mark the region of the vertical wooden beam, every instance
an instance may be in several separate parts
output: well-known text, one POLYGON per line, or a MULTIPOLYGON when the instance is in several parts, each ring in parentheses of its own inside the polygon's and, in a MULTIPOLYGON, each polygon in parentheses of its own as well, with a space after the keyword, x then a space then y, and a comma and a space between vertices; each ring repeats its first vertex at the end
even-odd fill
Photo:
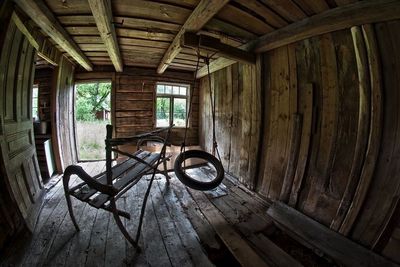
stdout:
POLYGON ((224 5, 230 1, 228 0, 215 0, 211 1, 207 0, 201 0, 195 9, 191 14, 182 27, 170 45, 163 57, 157 69, 157 73, 162 74, 168 67, 168 66, 179 53, 182 49, 180 43, 181 38, 184 33, 188 31, 196 32, 200 30, 209 20, 213 18, 224 5))
POLYGON ((364 71, 369 71, 370 83, 370 113, 370 128, 368 139, 368 146, 365 157, 364 165, 362 169, 359 181, 350 206, 344 218, 342 218, 342 223, 338 229, 341 234, 348 235, 360 211, 363 204, 373 177, 377 159, 379 154, 380 143, 382 135, 383 106, 382 81, 380 70, 381 69, 381 65, 377 43, 373 26, 369 24, 362 27, 362 31, 365 42, 367 56, 368 62, 364 62, 370 68, 364 71))
POLYGON ((92 13, 101 37, 105 45, 110 58, 117 72, 123 72, 123 65, 121 56, 116 36, 114 25, 112 24, 113 18, 111 4, 110 0, 88 0, 92 13))
POLYGON ((19 7, 26 12, 29 17, 48 35, 58 44, 79 63, 82 67, 91 72, 93 68, 92 64, 78 46, 72 39, 64 28, 63 28, 54 15, 45 4, 42 0, 15 0, 19 7))

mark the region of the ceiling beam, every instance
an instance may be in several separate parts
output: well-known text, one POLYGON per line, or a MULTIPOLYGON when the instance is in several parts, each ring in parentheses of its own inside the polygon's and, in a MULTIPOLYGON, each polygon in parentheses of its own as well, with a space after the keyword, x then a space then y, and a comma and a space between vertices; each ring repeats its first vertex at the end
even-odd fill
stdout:
POLYGON ((80 49, 76 43, 72 39, 43 1, 44 0, 14 0, 18 5, 36 24, 62 48, 69 54, 83 67, 87 70, 92 72, 93 65, 80 49))
POLYGON ((113 20, 111 4, 110 0, 88 0, 92 13, 101 37, 105 45, 110 58, 117 72, 123 72, 123 65, 121 56, 116 36, 114 25, 112 23, 113 20))
POLYGON ((157 69, 157 73, 162 74, 168 67, 168 66, 179 53, 182 49, 180 43, 181 37, 186 31, 195 32, 201 30, 204 25, 216 14, 223 6, 229 2, 229 0, 212 0, 214 1, 206 0, 201 0, 195 9, 188 18, 174 39, 165 53, 157 69))
MULTIPOLYGON (((353 26, 384 21, 392 20, 400 18, 400 1, 396 0, 366 0, 356 2, 345 6, 341 6, 302 20, 265 35, 251 42, 240 47, 242 49, 259 53, 264 52, 318 35, 340 30, 347 29, 353 26)), ((233 60, 228 60, 224 58, 218 58, 210 63, 210 73, 219 70, 237 62, 233 60)), ((198 70, 197 79, 207 75, 207 65, 198 70)))
MULTIPOLYGON (((237 63, 238 61, 236 60, 223 57, 219 57, 219 58, 209 63, 209 72, 212 73, 214 72, 222 69, 233 64, 237 63)), ((208 75, 208 70, 207 65, 205 65, 197 71, 196 79, 197 78, 201 78, 207 75, 208 75)), ((256 42, 252 41, 248 43, 243 45, 238 48, 244 51, 252 51, 256 42)))
POLYGON ((249 64, 255 64, 256 60, 255 54, 226 44, 221 42, 220 39, 205 35, 198 35, 194 33, 186 32, 182 37, 181 42, 181 46, 191 48, 198 48, 206 50, 215 53, 219 56, 226 57, 224 58, 230 59, 249 64))

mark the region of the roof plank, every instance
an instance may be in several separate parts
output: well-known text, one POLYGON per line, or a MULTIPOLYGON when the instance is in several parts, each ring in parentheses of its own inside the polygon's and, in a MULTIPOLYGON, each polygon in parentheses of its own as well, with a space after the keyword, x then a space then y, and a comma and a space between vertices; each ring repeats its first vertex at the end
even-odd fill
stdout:
MULTIPOLYGON (((264 52, 305 39, 318 35, 348 28, 352 26, 359 25, 381 21, 386 21, 400 18, 400 2, 396 0, 382 0, 378 1, 361 1, 331 9, 311 17, 309 17, 268 34, 262 36, 257 39, 246 44, 239 48, 249 51, 253 50, 258 53, 264 52)), ((236 61, 223 58, 219 58, 210 63, 210 72, 216 71, 236 63, 236 61)), ((198 71, 197 78, 204 77, 207 73, 207 66, 205 66, 198 71)))
POLYGON ((19 7, 26 12, 33 21, 49 36, 58 44, 68 53, 81 65, 88 71, 92 71, 93 67, 92 64, 68 34, 42 0, 15 0, 19 7))

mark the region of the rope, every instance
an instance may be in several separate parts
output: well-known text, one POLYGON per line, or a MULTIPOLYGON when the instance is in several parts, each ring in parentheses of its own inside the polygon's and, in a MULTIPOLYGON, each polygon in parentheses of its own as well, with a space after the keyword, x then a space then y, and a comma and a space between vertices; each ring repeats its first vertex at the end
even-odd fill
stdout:
MULTIPOLYGON (((215 123, 216 119, 215 112, 215 97, 213 97, 212 92, 212 88, 210 72, 210 67, 209 65, 211 56, 204 58, 205 62, 207 66, 208 77, 209 89, 209 94, 211 106, 212 118, 212 125, 213 131, 212 129, 213 137, 213 147, 212 154, 214 157, 216 152, 219 160, 220 161, 221 161, 220 152, 219 154, 218 145, 216 139, 215 123)), ((199 45, 198 44, 197 51, 197 56, 198 58, 194 75, 193 88, 190 93, 189 111, 188 112, 186 120, 186 125, 184 133, 184 139, 181 145, 181 153, 186 151, 186 145, 187 133, 189 126, 189 120, 192 110, 193 94, 196 87, 196 83, 197 79, 196 78, 198 71, 200 59, 201 58, 199 45)), ((183 159, 184 167, 186 167, 185 163, 185 159, 183 159)))
POLYGON ((216 120, 215 111, 215 105, 216 105, 215 101, 215 97, 212 96, 212 88, 209 63, 209 58, 206 59, 206 60, 208 76, 209 90, 210 101, 211 105, 212 115, 212 119, 213 137, 213 149, 212 153, 215 157, 215 152, 217 152, 217 155, 220 161, 221 161, 220 152, 219 154, 218 145, 216 139, 215 124, 216 120))
MULTIPOLYGON (((189 121, 192 110, 193 97, 195 88, 196 88, 196 78, 198 70, 200 59, 200 57, 198 53, 198 58, 194 75, 193 88, 194 89, 190 91, 190 97, 189 108, 186 120, 186 125, 184 133, 184 139, 181 146, 181 153, 185 151, 186 143, 187 133, 189 126, 189 121)), ((199 51, 198 52, 199 54, 199 51)))

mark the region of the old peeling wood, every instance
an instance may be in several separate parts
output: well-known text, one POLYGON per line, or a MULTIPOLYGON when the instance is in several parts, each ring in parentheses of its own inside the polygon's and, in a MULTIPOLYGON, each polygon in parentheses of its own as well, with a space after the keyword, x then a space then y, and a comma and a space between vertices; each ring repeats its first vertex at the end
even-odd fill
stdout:
MULTIPOLYGON (((360 183, 360 176, 364 165, 365 167, 365 156, 369 136, 370 126, 370 115, 371 89, 369 73, 367 53, 361 28, 356 26, 351 29, 355 51, 358 72, 359 88, 359 105, 358 122, 357 137, 355 147, 355 151, 351 169, 347 182, 346 189, 341 200, 336 216, 331 224, 331 228, 335 230, 339 230, 346 216, 356 189, 358 184, 360 183)), ((351 227, 347 222, 344 228, 351 227)))
POLYGON ((240 62, 250 64, 255 64, 255 54, 246 51, 223 43, 217 38, 212 37, 205 35, 197 35, 191 32, 186 32, 182 37, 181 42, 181 46, 186 47, 197 49, 198 48, 202 48, 211 51, 216 52, 220 56, 240 62))
POLYGON ((326 227, 306 216, 298 211, 280 202, 276 202, 268 209, 267 214, 273 218, 279 227, 280 227, 290 235, 295 236, 297 240, 301 240, 306 245, 321 251, 331 257, 337 262, 346 266, 388 266, 396 267, 398 265, 376 254, 326 227))
POLYGON ((42 0, 35 1, 31 0, 17 0, 15 1, 23 11, 24 10, 35 23, 48 35, 69 54, 83 67, 90 72, 93 68, 91 63, 77 45, 72 39, 61 25, 53 14, 42 0))
POLYGON ((112 62, 117 72, 123 72, 123 65, 121 55, 119 50, 118 43, 114 26, 112 23, 113 19, 111 4, 111 0, 99 0, 101 1, 93 0, 88 1, 95 21, 101 37, 103 41, 112 62))
POLYGON ((228 0, 214 0, 216 1, 201 0, 195 9, 190 15, 180 30, 177 34, 167 50, 164 55, 157 69, 157 73, 161 74, 168 68, 168 64, 172 62, 173 60, 181 50, 180 41, 181 37, 186 31, 190 31, 195 32, 200 30, 208 21, 212 19, 214 15, 218 13, 218 12, 225 4, 229 2, 228 0))
POLYGON ((302 116, 299 114, 292 114, 293 117, 291 129, 291 137, 290 142, 289 159, 288 164, 286 168, 285 174, 281 191, 279 199, 284 202, 290 201, 289 199, 292 187, 298 160, 300 145, 301 141, 302 123, 302 116))

